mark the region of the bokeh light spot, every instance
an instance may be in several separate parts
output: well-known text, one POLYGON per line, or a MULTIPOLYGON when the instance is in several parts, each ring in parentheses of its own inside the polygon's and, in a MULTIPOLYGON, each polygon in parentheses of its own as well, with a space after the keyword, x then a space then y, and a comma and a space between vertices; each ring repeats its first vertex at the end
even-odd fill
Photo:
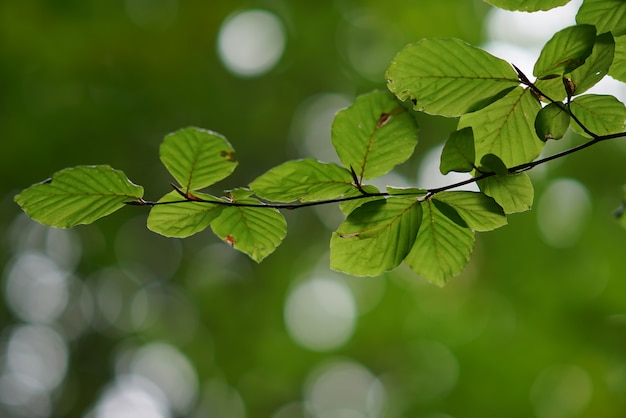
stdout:
POLYGON ((376 417, 380 416, 386 404, 386 391, 379 379, 363 366, 351 361, 340 361, 322 365, 311 372, 305 390, 306 405, 312 416, 316 418, 327 417, 376 417))
POLYGON ((563 178, 551 182, 541 196, 537 208, 537 215, 538 227, 545 242, 554 247, 565 248, 572 246, 577 242, 590 216, 592 207, 590 195, 586 187, 576 180, 563 178))
POLYGON ((37 325, 23 325, 14 329, 8 341, 6 357, 8 371, 14 375, 19 377, 28 384, 23 387, 30 387, 32 392, 49 392, 55 389, 63 380, 66 374, 68 359, 68 350, 67 345, 61 336, 49 327, 37 325))
POLYGON ((13 264, 8 269, 5 292, 7 303, 18 316, 25 321, 39 323, 49 323, 53 321, 61 314, 67 303, 69 297, 67 286, 67 273, 61 270, 54 261, 45 255, 33 252, 25 252, 20 254, 13 264))
POLYGON ((218 51, 223 64, 233 73, 240 76, 258 76, 268 71, 276 65, 283 53, 286 41, 283 25, 275 14, 262 10, 248 10, 227 18, 220 29, 218 37, 218 51))
POLYGON ((151 381, 159 387, 166 397, 172 409, 181 414, 185 414, 192 406, 196 398, 198 382, 194 369, 185 356, 172 346, 164 343, 153 343, 138 350, 131 361, 130 371, 151 381))
POLYGON ((316 278, 300 284, 290 293, 286 302, 284 311, 286 327, 292 339, 304 347, 314 350, 324 351, 333 349, 345 343, 352 335, 354 329, 356 316, 356 305, 350 289, 344 284, 336 280, 325 278, 316 278))
POLYGON ((106 389, 99 400, 95 408, 94 418, 169 418, 170 414, 167 408, 167 402, 163 394, 158 387, 148 380, 138 375, 124 375, 118 377, 113 385, 106 389))

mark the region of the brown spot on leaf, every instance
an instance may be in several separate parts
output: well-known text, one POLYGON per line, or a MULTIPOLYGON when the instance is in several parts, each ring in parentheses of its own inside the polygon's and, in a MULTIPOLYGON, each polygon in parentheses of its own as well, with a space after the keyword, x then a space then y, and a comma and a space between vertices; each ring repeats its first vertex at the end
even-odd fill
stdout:
POLYGON ((392 115, 389 113, 382 112, 376 125, 377 128, 381 128, 383 126, 388 123, 391 118, 392 115))
POLYGON ((232 151, 221 151, 221 157, 228 161, 229 161, 233 162, 237 160, 234 157, 234 152, 232 151))
POLYGON ((226 243, 232 247, 234 247, 235 243, 235 240, 233 236, 228 234, 224 240, 226 243))

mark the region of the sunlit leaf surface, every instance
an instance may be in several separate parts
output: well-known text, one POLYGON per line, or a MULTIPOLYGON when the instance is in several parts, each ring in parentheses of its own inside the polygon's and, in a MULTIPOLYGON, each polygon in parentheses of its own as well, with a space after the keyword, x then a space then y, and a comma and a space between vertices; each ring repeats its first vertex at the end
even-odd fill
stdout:
POLYGON ((626 3, 622 0, 584 0, 582 5, 577 14, 576 19, 577 23, 582 24, 588 24, 595 25, 599 33, 611 31, 615 37, 626 34, 626 3))
POLYGON ((379 275, 398 266, 410 250, 420 226, 422 218, 421 207, 416 198, 406 198, 396 197, 390 199, 373 201, 366 203, 354 210, 332 235, 330 246, 331 250, 331 268, 335 270, 358 276, 374 276, 379 275))
POLYGON ((481 189, 486 195, 492 197, 504 210, 506 214, 526 211, 531 209, 534 197, 534 189, 529 177, 526 173, 519 173, 517 174, 502 176, 491 176, 478 182, 481 189))
POLYGON ((15 200, 30 217, 45 225, 63 228, 67 228, 81 224, 89 224, 125 206, 126 202, 138 201, 143 195, 143 188, 132 183, 122 171, 116 170, 108 166, 80 166, 62 170, 56 173, 47 181, 31 186, 15 197, 15 200))
POLYGON ((442 286, 452 277, 460 273, 468 262, 474 245, 475 237, 471 229, 456 222, 441 212, 432 200, 428 200, 422 203, 423 211, 423 218, 419 233, 411 250, 404 261, 414 271, 435 284, 442 286))
POLYGON ((545 144, 536 137, 534 126, 535 118, 541 107, 539 102, 534 98, 529 89, 517 87, 503 98, 481 110, 464 115, 459 122, 458 129, 471 126, 474 132, 476 160, 487 154, 494 154, 501 158, 507 167, 531 161, 538 156, 545 144))
POLYGON ((555 34, 546 44, 543 48, 539 57, 534 67, 533 73, 538 78, 543 78, 549 76, 561 76, 572 71, 582 65, 587 57, 591 54, 596 37, 596 30, 594 26, 590 25, 577 25, 565 28, 555 34))
POLYGON ((166 136, 160 147, 160 159, 185 192, 205 188, 229 176, 237 166, 237 162, 234 158, 234 150, 225 137, 215 132, 193 127, 188 127, 166 136))
POLYGON ((455 209, 459 215, 473 231, 488 231, 498 228, 507 224, 507 220, 503 210, 495 201, 493 198, 489 197, 482 193, 466 191, 452 191, 448 192, 442 192, 435 195, 434 200, 443 202, 455 209))
MULTIPOLYGON (((150 211, 147 222, 147 227, 154 232, 170 237, 185 238, 206 229, 210 224, 210 222, 220 215, 224 206, 222 205, 203 202, 198 202, 184 201, 183 197, 175 191, 167 194, 158 201, 160 204, 153 207, 150 211), (166 202, 183 202, 181 203, 162 204, 166 202)), ((204 200, 213 200, 217 201, 218 199, 209 195, 198 193, 194 193, 195 196, 204 200)))
POLYGON ((418 141, 418 129, 413 115, 387 91, 376 91, 359 97, 352 105, 338 113, 332 125, 332 142, 342 163, 346 168, 354 170, 359 179, 372 179, 387 173, 397 165, 405 161, 411 156, 418 141))
MULTIPOLYGON (((278 210, 269 208, 257 207, 227 206, 218 217, 211 222, 211 227, 214 233, 230 246, 246 254, 257 262, 261 261, 275 250, 286 236, 286 221, 278 210)), ((235 201, 242 204, 262 204, 257 199, 247 198, 235 201)))
POLYGON ((273 168, 259 177, 251 183, 250 187, 258 197, 277 202, 308 201, 330 199, 340 196, 354 188, 352 176, 348 170, 335 164, 323 163, 313 159, 309 158, 304 160, 290 161, 273 168))
POLYGON ((396 55, 386 73, 389 89, 401 100, 410 100, 416 109, 427 113, 448 116, 458 116, 481 108, 494 101, 519 84, 517 74, 510 64, 458 39, 425 39, 416 43, 408 45, 396 55))
MULTIPOLYGON (((626 114, 626 108, 623 103, 618 100, 614 97, 609 95, 595 95, 589 94, 577 97, 571 104, 571 111, 591 132, 597 135, 604 135, 624 132, 625 128, 626 114)), ((577 132, 583 135, 588 136, 576 122, 572 120, 569 125, 577 132)))

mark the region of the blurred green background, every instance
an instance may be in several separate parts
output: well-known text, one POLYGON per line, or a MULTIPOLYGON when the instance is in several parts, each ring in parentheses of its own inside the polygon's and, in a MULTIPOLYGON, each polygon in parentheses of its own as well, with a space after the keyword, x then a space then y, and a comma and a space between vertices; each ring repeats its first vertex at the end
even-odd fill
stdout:
MULTIPOLYGON (((626 417, 626 235, 610 215, 620 203, 625 143, 605 143, 532 171, 536 192, 534 211, 511 216, 507 227, 479 236, 474 255, 466 271, 443 288, 433 286, 403 267, 380 278, 352 278, 328 270, 328 240, 341 219, 337 207, 310 208, 286 213, 290 231, 282 246, 259 266, 206 232, 185 240, 165 239, 146 230, 146 208, 129 207, 95 224, 67 231, 45 228, 26 218, 12 200, 15 193, 65 167, 83 164, 110 164, 147 189, 146 198, 155 200, 169 190, 169 177, 157 158, 163 135, 191 124, 225 134, 237 150, 239 170, 212 192, 244 185, 273 166, 290 159, 311 156, 333 161, 329 137, 332 115, 362 93, 384 86, 384 71, 392 56, 405 44, 430 36, 458 37, 476 45, 491 42, 522 59, 529 36, 514 34, 514 25, 479 0, 320 0, 316 1, 258 0, 221 2, 192 0, 1 0, 0 9, 0 203, 2 302, 0 312, 0 417, 82 417, 99 418, 224 417, 319 418, 626 417), (508 33, 519 45, 503 44, 497 34, 508 33)), ((418 115, 422 133, 416 155, 387 179, 392 185, 433 186, 438 148, 456 121, 418 115)), ((551 152, 582 140, 572 136, 550 146, 551 152)), ((561 27, 544 25, 530 33, 552 33, 561 27)))

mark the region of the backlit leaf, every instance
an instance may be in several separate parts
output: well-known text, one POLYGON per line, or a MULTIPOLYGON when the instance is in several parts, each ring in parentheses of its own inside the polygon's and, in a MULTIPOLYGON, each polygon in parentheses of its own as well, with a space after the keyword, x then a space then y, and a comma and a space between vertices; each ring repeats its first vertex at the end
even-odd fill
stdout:
POLYGON ((565 28, 554 34, 552 38, 545 44, 537 61, 535 64, 533 72, 536 77, 541 79, 553 75, 561 76, 572 71, 584 63, 586 58, 591 54, 596 36, 596 30, 594 26, 590 25, 576 25, 565 28))
POLYGON ((547 105, 539 111, 535 121, 535 130, 538 137, 543 141, 554 139, 556 140, 562 138, 565 134, 569 126, 570 118, 569 114, 563 109, 563 104, 555 102, 547 105))
POLYGON ((598 33, 612 32, 614 36, 618 36, 626 34, 626 2, 623 0, 584 0, 577 14, 576 19, 577 23, 582 24, 590 24, 596 26, 598 33))
POLYGON ((420 204, 416 198, 395 197, 387 199, 368 202, 354 210, 332 235, 330 246, 330 260, 331 268, 335 270, 358 276, 374 276, 379 275, 398 266, 412 247, 419 229, 422 218, 422 213, 420 204))
POLYGON ((485 154, 494 154, 500 157, 507 167, 531 161, 538 156, 544 145, 535 134, 534 123, 536 116, 541 107, 539 102, 532 95, 529 89, 517 87, 503 98, 479 111, 464 115, 459 121, 458 128, 472 127, 474 135, 476 159, 480 160, 485 154))
POLYGON ((493 56, 481 49, 470 45, 458 39, 424 39, 416 43, 408 45, 396 55, 387 71, 388 88, 402 101, 411 100, 416 110, 453 117, 461 115, 481 108, 503 96, 507 92, 519 84, 517 73, 507 62, 493 56))
POLYGON ((445 144, 441 155, 440 172, 445 175, 452 171, 459 172, 469 172, 473 170, 475 161, 475 153, 473 132, 471 126, 457 131, 453 132, 449 137, 445 144))
POLYGON ((614 78, 622 82, 626 82, 626 35, 624 35, 615 38, 615 50, 613 62, 609 70, 609 75, 614 78))
POLYGON ((229 176, 237 166, 237 161, 233 158, 234 150, 226 138, 218 133, 193 127, 189 127, 170 134, 166 136, 160 147, 160 159, 185 192, 201 189, 211 185, 229 176))
POLYGON ((517 11, 531 12, 543 10, 544 11, 567 4, 571 0, 485 0, 486 2, 498 7, 506 10, 517 11))
POLYGON ((404 261, 412 270, 421 275, 427 280, 436 284, 442 286, 452 277, 460 273, 468 262, 474 246, 475 237, 472 230, 457 223, 442 213, 432 200, 427 200, 422 203, 423 211, 422 223, 414 244, 404 261))
POLYGON ((482 193, 467 191, 447 191, 436 194, 432 200, 444 202, 455 209, 468 226, 470 228, 475 231, 488 231, 498 228, 507 224, 507 219, 502 208, 497 204, 493 198, 489 197, 482 193))
MULTIPOLYGON (((624 132, 625 128, 626 114, 626 106, 614 97, 609 95, 596 95, 588 94, 579 96, 572 101, 570 108, 572 112, 580 121, 585 126, 592 132, 597 135, 603 135, 624 132)), ((578 133, 589 137, 576 122, 572 120, 569 125, 578 133)))
POLYGON ((376 91, 358 97, 352 106, 337 113, 332 126, 332 142, 343 165, 348 169, 352 168, 358 176, 359 180, 375 178, 387 173, 397 165, 407 160, 412 154, 418 140, 418 130, 415 120, 405 107, 386 91, 376 91))
POLYGON ((595 85, 606 76, 613 61, 615 52, 615 42, 613 36, 608 32, 597 36, 591 55, 585 61, 585 63, 573 71, 568 77, 572 82, 574 86, 573 94, 578 95, 583 93, 595 85))
POLYGON ((29 187, 16 196, 15 200, 28 216, 45 225, 63 228, 67 228, 82 224, 89 224, 125 206, 125 203, 139 201, 143 195, 143 188, 132 183, 123 172, 104 165, 98 166, 80 166, 62 170, 54 174, 51 179, 29 187))
MULTIPOLYGON (((363 195, 358 189, 354 188, 345 193, 343 197, 346 198, 352 198, 354 199, 344 201, 340 203, 341 212, 347 215, 349 214, 357 208, 370 201, 384 199, 384 197, 378 196, 372 196, 368 197, 363 195)), ((362 188, 365 192, 374 195, 379 193, 379 191, 375 186, 371 185, 363 185, 362 188)))
MULTIPOLYGON (((168 237, 184 238, 202 231, 208 227, 212 221, 220 215, 224 207, 223 205, 199 202, 184 201, 180 194, 174 191, 165 195, 158 201, 160 204, 153 207, 150 212, 147 221, 147 227, 152 231, 168 237), (180 203, 162 204, 166 202, 182 202, 180 203)), ((218 201, 218 199, 212 196, 195 192, 194 196, 209 201, 213 200, 218 201)))
MULTIPOLYGON (((286 221, 280 212, 276 209, 261 207, 226 206, 218 217, 211 222, 211 227, 214 233, 229 245, 251 257, 255 262, 260 262, 278 247, 286 235, 286 221)), ((258 205, 262 203, 256 199, 248 198, 236 201, 236 203, 258 205)))
POLYGON ((503 209, 506 214, 526 211, 531 209, 534 197, 534 191, 531 180, 526 173, 520 173, 504 176, 492 176, 479 181, 478 184, 483 193, 493 198, 503 209))
POLYGON ((256 195, 265 199, 277 202, 290 202, 298 200, 302 202, 335 198, 354 188, 351 173, 346 169, 335 164, 322 163, 314 159, 309 158, 301 160, 287 162, 270 170, 253 181, 250 186, 256 195))

